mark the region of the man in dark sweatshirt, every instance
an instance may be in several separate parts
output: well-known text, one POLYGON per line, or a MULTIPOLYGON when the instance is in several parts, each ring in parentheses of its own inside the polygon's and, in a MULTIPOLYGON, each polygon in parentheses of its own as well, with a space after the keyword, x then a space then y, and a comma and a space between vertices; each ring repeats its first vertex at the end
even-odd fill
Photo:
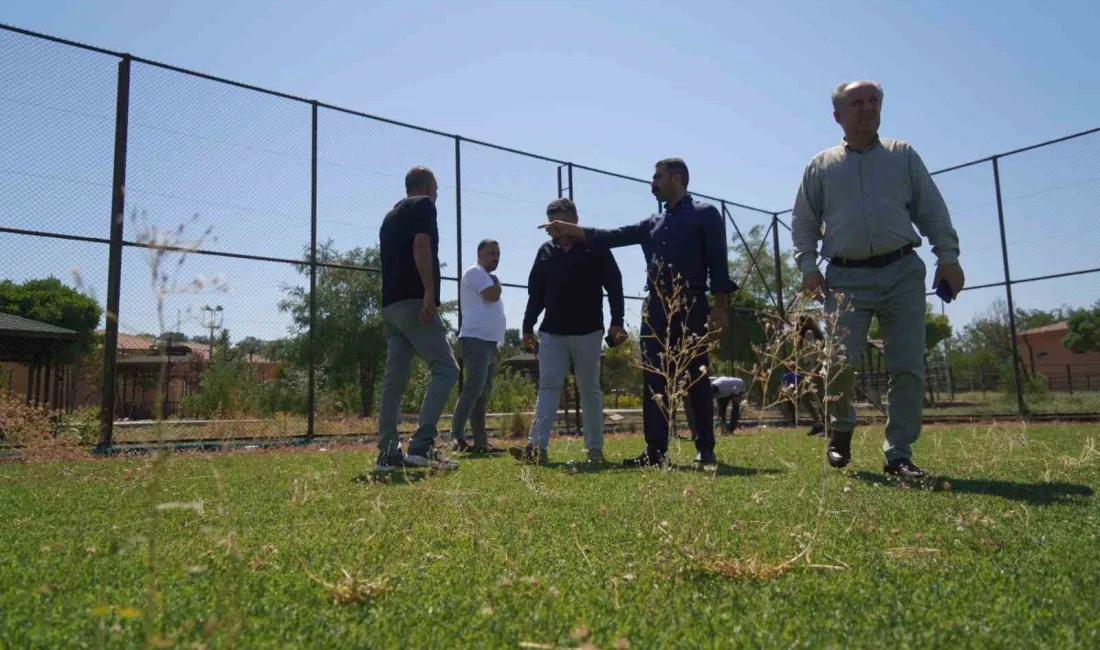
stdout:
MULTIPOLYGON (((602 397, 600 382, 600 364, 604 335, 603 308, 603 290, 607 291, 612 322, 608 332, 613 342, 618 343, 628 338, 624 328, 624 299, 621 273, 611 252, 605 247, 591 248, 582 241, 567 236, 553 239, 540 247, 530 274, 528 284, 529 297, 523 324, 524 345, 529 349, 538 348, 539 382, 536 412, 526 447, 512 447, 508 452, 521 461, 541 464, 546 461, 546 449, 559 406, 560 394, 571 363, 575 370, 583 416, 584 437, 588 462, 604 463, 602 397), (539 315, 545 311, 536 343, 534 327, 539 315)), ((575 204, 570 199, 556 199, 548 205, 546 212, 549 222, 562 221, 577 224, 578 216, 575 204)))

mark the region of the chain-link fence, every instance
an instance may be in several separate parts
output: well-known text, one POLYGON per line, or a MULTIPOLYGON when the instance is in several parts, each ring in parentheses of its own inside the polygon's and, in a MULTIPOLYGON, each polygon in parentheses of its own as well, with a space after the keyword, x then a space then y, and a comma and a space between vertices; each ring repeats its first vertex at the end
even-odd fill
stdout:
MULTIPOLYGON (((0 26, 0 135, 0 249, 5 259, 0 330, 0 396, 63 411, 80 427, 102 434, 100 444, 150 437, 151 420, 168 420, 171 438, 372 433, 384 358, 376 297, 379 291, 378 231, 383 214, 403 195, 402 175, 416 164, 432 168, 439 182, 438 216, 445 319, 453 334, 459 326, 457 280, 484 237, 500 241, 504 301, 510 325, 521 323, 531 260, 544 238, 538 229, 547 201, 560 195, 575 198, 583 224, 607 228, 639 219, 656 208, 647 181, 472 140, 19 29, 0 26)), ((950 319, 955 335, 929 349, 930 416, 1100 412, 1100 354, 1095 337, 1097 282, 1100 145, 1095 130, 945 170, 936 176, 960 231, 970 286, 956 302, 931 309, 950 319)), ((731 272, 750 308, 789 308, 801 278, 791 256, 788 211, 770 211, 696 193, 720 207, 727 221, 731 272)), ((500 429, 518 429, 534 392, 517 340, 505 343, 506 368, 493 398, 500 429)), ((627 328, 639 328, 646 261, 630 249, 616 256, 624 277, 627 328)), ((876 390, 886 382, 871 344, 859 373, 865 388, 876 390)), ((639 407, 640 395, 608 385, 608 406, 639 407)), ((406 405, 412 411, 427 380, 427 368, 416 366, 406 405)))

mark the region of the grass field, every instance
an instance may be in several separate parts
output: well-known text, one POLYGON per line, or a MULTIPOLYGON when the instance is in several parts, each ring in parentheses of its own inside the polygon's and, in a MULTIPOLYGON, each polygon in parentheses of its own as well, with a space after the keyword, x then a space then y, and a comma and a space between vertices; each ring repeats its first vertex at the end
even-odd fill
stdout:
MULTIPOLYGON (((858 433, 852 469, 823 472, 821 439, 773 428, 720 441, 716 474, 688 470, 692 450, 682 442, 676 471, 639 471, 569 464, 584 455, 579 440, 556 441, 548 468, 522 468, 508 458, 470 458, 455 472, 377 482, 366 472, 375 455, 364 447, 204 456, 192 455, 0 465, 0 647, 252 647, 883 647, 1100 647, 1100 511, 1094 493, 1100 484, 1095 425, 927 427, 915 458, 937 476, 926 485, 902 485, 881 476, 880 426, 858 433)), ((609 438, 607 454, 615 459, 641 451, 640 436, 609 438)))

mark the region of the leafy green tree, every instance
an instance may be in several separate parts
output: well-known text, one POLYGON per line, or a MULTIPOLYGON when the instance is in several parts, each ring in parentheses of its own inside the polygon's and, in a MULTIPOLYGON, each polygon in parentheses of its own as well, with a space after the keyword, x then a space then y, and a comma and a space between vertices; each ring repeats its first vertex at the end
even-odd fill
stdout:
POLYGON ((251 363, 257 357, 261 357, 267 359, 271 359, 273 355, 271 353, 275 347, 275 342, 262 340, 252 336, 248 336, 233 345, 233 352, 245 361, 251 363))
POLYGON ((642 372, 632 361, 640 354, 638 345, 639 337, 639 331, 630 331, 628 340, 614 347, 604 351, 602 362, 601 377, 605 392, 616 391, 640 394, 642 386, 642 372))
MULTIPOLYGON (((953 331, 948 317, 944 314, 936 314, 933 307, 930 303, 926 303, 925 323, 926 351, 931 351, 941 342, 951 337, 953 331)), ((877 317, 872 320, 868 335, 869 339, 881 339, 882 335, 877 317)))
POLYGON ((1063 337, 1062 342, 1065 347, 1077 353, 1083 353, 1091 351, 1100 351, 1100 300, 1092 308, 1075 310, 1070 313, 1068 321, 1069 332, 1063 337))
MULTIPOLYGON (((774 248, 771 236, 763 225, 754 225, 747 232, 743 231, 745 242, 731 228, 727 228, 732 239, 729 249, 729 268, 732 279, 740 285, 742 293, 752 297, 756 302, 770 305, 777 294, 776 287, 774 248)), ((785 303, 801 287, 801 273, 790 250, 780 250, 780 272, 785 303)))
POLYGON ((519 328, 507 328, 505 334, 504 341, 501 347, 499 356, 501 360, 505 360, 515 356, 523 351, 522 346, 521 334, 519 328))
POLYGON ((1059 323, 1067 320, 1071 310, 1066 307, 1062 307, 1052 310, 1035 309, 1031 310, 1021 308, 1017 308, 1016 313, 1016 321, 1017 331, 1022 331, 1059 323))
MULTIPOLYGON (((365 270, 320 266, 317 270, 316 290, 315 357, 323 387, 335 390, 350 384, 358 386, 358 413, 364 417, 370 416, 375 400, 375 391, 385 356, 381 310, 381 274, 365 270)), ((279 304, 280 310, 291 315, 293 322, 291 330, 292 338, 284 348, 289 362, 301 367, 308 365, 308 347, 310 324, 310 295, 308 287, 283 285, 282 290, 286 296, 279 304)), ((318 262, 324 264, 372 268, 380 268, 380 255, 377 248, 357 248, 341 253, 330 240, 318 246, 318 262)), ((296 269, 307 278, 311 269, 307 264, 296 269)))
POLYGON ((72 330, 78 333, 78 341, 68 350, 72 357, 91 351, 95 343, 94 333, 103 315, 103 310, 93 298, 65 285, 53 276, 43 279, 29 280, 18 284, 8 280, 0 281, 0 312, 5 313, 72 330))

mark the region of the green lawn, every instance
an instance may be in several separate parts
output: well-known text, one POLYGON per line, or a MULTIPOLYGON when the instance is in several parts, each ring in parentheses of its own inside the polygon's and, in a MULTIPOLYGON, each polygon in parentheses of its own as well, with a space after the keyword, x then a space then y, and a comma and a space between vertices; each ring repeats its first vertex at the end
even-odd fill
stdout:
MULTIPOLYGON (((1100 647, 1100 512, 1094 492, 1100 485, 1095 425, 928 427, 915 458, 938 476, 927 486, 902 486, 881 477, 880 426, 857 434, 854 467, 822 476, 822 440, 775 427, 721 440, 719 472, 595 470, 565 463, 583 456, 581 442, 570 438, 552 445, 549 468, 522 468, 508 458, 469 458, 458 471, 378 483, 364 473, 375 454, 362 448, 265 453, 0 465, 0 647, 135 647, 147 638, 164 647, 579 647, 587 643, 600 647, 1100 647)), ((640 436, 608 440, 608 455, 617 459, 642 449, 640 436)), ((689 444, 681 442, 679 463, 690 460, 689 444)))

